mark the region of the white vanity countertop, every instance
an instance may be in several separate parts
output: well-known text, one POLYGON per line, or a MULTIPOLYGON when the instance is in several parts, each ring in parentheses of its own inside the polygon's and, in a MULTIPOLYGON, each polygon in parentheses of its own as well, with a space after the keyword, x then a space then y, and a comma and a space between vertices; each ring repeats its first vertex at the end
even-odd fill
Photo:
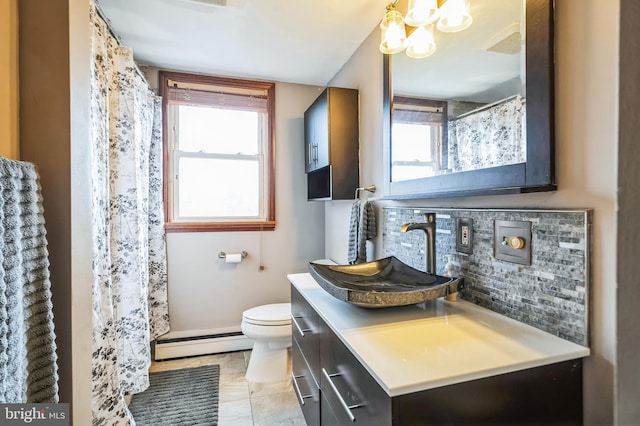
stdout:
POLYGON ((302 294, 387 393, 392 397, 405 394, 588 356, 589 349, 465 301, 450 302, 440 299, 422 304, 394 308, 372 309, 361 308, 339 300, 324 291, 308 273, 288 275, 288 279, 302 294))

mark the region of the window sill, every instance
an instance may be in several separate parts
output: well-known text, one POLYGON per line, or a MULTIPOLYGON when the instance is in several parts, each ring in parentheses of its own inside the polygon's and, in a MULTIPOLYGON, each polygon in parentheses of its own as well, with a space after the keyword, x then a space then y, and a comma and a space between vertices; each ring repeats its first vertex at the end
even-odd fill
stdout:
POLYGON ((248 231, 275 231, 276 221, 268 221, 266 222, 169 222, 165 224, 165 230, 167 233, 188 232, 225 232, 248 231))

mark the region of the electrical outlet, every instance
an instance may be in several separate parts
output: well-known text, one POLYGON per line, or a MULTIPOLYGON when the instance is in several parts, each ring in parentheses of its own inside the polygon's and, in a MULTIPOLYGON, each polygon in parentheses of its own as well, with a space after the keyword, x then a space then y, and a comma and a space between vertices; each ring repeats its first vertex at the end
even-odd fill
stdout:
POLYGON ((473 252, 473 220, 470 218, 456 218, 456 251, 461 253, 472 254, 473 252))

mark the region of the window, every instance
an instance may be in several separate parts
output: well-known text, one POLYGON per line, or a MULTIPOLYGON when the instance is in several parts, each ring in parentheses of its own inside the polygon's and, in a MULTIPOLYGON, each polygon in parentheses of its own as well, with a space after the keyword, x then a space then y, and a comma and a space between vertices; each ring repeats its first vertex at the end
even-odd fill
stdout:
POLYGON ((164 196, 167 232, 269 230, 275 229, 275 182, 274 149, 275 85, 270 83, 162 71, 160 75, 161 93, 163 100, 164 146, 164 196))
POLYGON ((391 180, 395 182, 432 176, 446 172, 447 155, 446 102, 425 99, 394 96, 392 114, 393 114, 391 160, 391 180))

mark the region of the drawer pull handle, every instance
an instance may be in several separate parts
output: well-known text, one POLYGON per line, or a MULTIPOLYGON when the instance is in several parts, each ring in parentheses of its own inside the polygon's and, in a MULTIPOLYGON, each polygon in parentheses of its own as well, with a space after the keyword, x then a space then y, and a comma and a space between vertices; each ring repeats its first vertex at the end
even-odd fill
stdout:
POLYGON ((341 373, 328 374, 325 368, 322 368, 322 372, 329 384, 331 388, 335 394, 348 415, 351 421, 355 422, 356 419, 351 410, 362 407, 366 404, 360 404, 348 405, 334 384, 332 380, 333 377, 341 376, 341 373))
POLYGON ((304 377, 304 375, 297 375, 297 376, 292 373, 292 381, 294 385, 295 390, 300 400, 302 405, 305 405, 305 399, 311 398, 314 396, 311 394, 303 396, 301 393, 299 386, 296 379, 304 377))
POLYGON ((292 316, 292 321, 295 326, 298 330, 302 337, 304 337, 305 332, 310 332, 313 330, 306 328, 308 329, 302 329, 299 324, 296 320, 296 318, 302 318, 302 316, 292 316))

